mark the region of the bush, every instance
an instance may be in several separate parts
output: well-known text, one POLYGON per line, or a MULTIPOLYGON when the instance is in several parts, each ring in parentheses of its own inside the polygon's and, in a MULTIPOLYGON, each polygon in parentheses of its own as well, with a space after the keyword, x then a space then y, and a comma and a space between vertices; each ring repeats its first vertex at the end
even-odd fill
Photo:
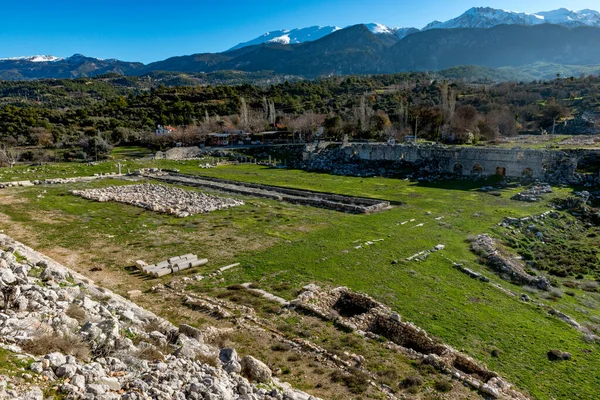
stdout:
POLYGON ((281 343, 276 343, 271 346, 271 350, 274 351, 288 351, 292 348, 287 344, 281 343))
POLYGON ((453 389, 452 388, 452 382, 446 379, 439 379, 435 381, 434 386, 437 391, 442 392, 448 392, 453 389))
POLYGON ((418 375, 413 375, 407 377, 400 382, 400 387, 407 389, 409 388, 422 386, 424 382, 422 377, 418 375))
POLYGON ((80 151, 74 150, 76 151, 66 151, 63 153, 63 157, 65 161, 81 160, 85 160, 86 156, 85 152, 78 150, 80 151))
POLYGON ((330 376, 331 380, 336 383, 343 383, 352 393, 356 394, 360 394, 366 391, 368 387, 369 383, 368 377, 361 371, 357 369, 353 369, 350 374, 339 370, 334 371, 330 376))

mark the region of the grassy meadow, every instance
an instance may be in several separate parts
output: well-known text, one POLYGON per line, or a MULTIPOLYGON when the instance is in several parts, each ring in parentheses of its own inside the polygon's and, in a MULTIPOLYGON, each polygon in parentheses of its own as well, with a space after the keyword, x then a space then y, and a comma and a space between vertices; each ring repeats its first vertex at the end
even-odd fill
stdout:
MULTIPOLYGON (((0 230, 84 273, 100 283, 122 294, 134 287, 146 290, 160 281, 138 276, 131 266, 138 258, 152 263, 177 254, 192 252, 210 259, 210 263, 190 273, 208 273, 231 262, 241 262, 240 267, 228 271, 218 280, 196 282, 190 289, 204 292, 247 281, 290 300, 307 283, 316 283, 326 287, 345 286, 371 295, 443 341, 483 362, 536 399, 597 399, 600 392, 600 345, 584 341, 583 334, 534 305, 510 296, 491 285, 471 278, 452 267, 452 262, 460 262, 516 293, 525 293, 524 289, 498 278, 483 266, 469 249, 468 237, 482 233, 503 236, 497 225, 506 217, 520 217, 539 214, 550 209, 549 200, 570 194, 570 188, 557 188, 540 203, 526 203, 509 200, 518 189, 507 189, 498 197, 476 190, 487 183, 463 181, 423 184, 398 179, 345 177, 252 165, 224 166, 213 169, 200 169, 197 162, 151 161, 127 160, 122 161, 124 171, 145 167, 176 168, 185 173, 389 200, 396 204, 392 209, 369 215, 355 215, 262 199, 234 195, 246 201, 244 206, 186 218, 176 218, 117 203, 95 203, 70 195, 68 191, 75 188, 130 184, 122 180, 108 179, 82 184, 0 189, 0 230), (546 354, 551 348, 572 352, 572 361, 549 362, 546 354), (424 261, 405 261, 408 256, 444 244, 445 250, 433 253, 424 261), (102 268, 101 272, 90 272, 93 267, 102 268), (491 357, 492 350, 498 350, 498 357, 491 357)), ((116 161, 96 165, 60 164, 0 170, 0 181, 35 179, 116 172, 116 161)), ((542 293, 527 292, 530 296, 579 319, 600 321, 600 293, 576 291, 575 296, 548 298, 542 293)))

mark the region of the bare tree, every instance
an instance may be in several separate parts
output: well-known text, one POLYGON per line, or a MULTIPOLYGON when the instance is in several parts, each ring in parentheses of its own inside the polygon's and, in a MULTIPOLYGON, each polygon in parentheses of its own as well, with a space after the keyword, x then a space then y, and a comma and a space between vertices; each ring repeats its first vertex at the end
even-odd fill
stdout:
POLYGON ((295 134, 299 134, 305 140, 311 140, 318 129, 323 126, 326 116, 321 114, 313 113, 315 112, 310 111, 289 120, 287 123, 288 128, 295 134))
POLYGON ((9 147, 6 145, 0 145, 0 164, 4 165, 8 165, 11 169, 17 161, 18 159, 18 151, 13 147, 9 147))
POLYGON ((239 125, 243 130, 247 129, 248 125, 248 108, 245 100, 244 97, 240 97, 240 107, 239 112, 240 118, 239 125))
POLYGON ((263 106, 265 117, 269 124, 273 125, 276 121, 276 112, 275 108, 274 101, 265 97, 263 97, 263 106))

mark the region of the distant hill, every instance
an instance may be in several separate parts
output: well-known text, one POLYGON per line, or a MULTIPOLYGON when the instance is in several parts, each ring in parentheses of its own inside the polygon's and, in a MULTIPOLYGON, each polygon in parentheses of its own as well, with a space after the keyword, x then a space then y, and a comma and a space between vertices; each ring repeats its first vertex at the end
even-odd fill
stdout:
POLYGON ((79 53, 65 59, 62 59, 50 56, 44 56, 44 59, 40 59, 41 56, 0 60, 0 80, 24 80, 50 78, 71 78, 91 76, 96 76, 109 73, 115 73, 123 75, 131 75, 144 66, 142 63, 130 62, 126 62, 112 59, 110 60, 103 60, 84 56, 79 53))
POLYGON ((519 66, 541 62, 570 65, 600 65, 600 28, 590 27, 567 28, 562 26, 545 24, 534 26, 502 25, 487 29, 435 29, 412 34, 400 41, 388 51, 392 64, 389 68, 396 71, 429 70, 439 70, 461 65, 476 65, 496 68, 508 66, 519 66))
POLYGON ((439 71, 462 66, 473 66, 497 69, 493 72, 478 68, 476 75, 488 76, 493 80, 523 80, 546 79, 550 77, 596 73, 600 64, 600 28, 591 26, 569 27, 544 23, 532 26, 518 25, 501 25, 484 28, 430 29, 412 33, 398 40, 389 32, 373 33, 373 29, 364 25, 357 25, 335 31, 317 40, 294 44, 270 43, 243 47, 221 53, 205 53, 174 57, 146 65, 141 63, 105 60, 76 55, 63 59, 47 56, 0 60, 0 80, 58 79, 95 76, 112 73, 131 76, 147 76, 161 72, 196 74, 192 77, 171 77, 166 81, 201 84, 211 82, 218 72, 225 71, 232 83, 280 81, 286 79, 310 79, 324 76, 345 75, 385 74, 410 71, 439 71), (203 76, 197 74, 213 74, 203 76))

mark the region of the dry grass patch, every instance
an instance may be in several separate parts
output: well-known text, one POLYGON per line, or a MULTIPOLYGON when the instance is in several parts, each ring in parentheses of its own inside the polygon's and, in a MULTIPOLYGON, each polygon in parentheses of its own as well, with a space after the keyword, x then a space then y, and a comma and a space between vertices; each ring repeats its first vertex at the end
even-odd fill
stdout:
POLYGON ((72 318, 78 321, 80 325, 86 321, 86 315, 85 310, 79 306, 75 304, 71 304, 67 310, 66 314, 71 318, 72 318))
POLYGON ((58 336, 60 335, 47 334, 23 343, 22 347, 25 352, 35 355, 44 355, 55 352, 59 352, 63 354, 70 355, 82 360, 88 359, 90 350, 87 344, 80 338, 78 336, 72 335, 58 336))

